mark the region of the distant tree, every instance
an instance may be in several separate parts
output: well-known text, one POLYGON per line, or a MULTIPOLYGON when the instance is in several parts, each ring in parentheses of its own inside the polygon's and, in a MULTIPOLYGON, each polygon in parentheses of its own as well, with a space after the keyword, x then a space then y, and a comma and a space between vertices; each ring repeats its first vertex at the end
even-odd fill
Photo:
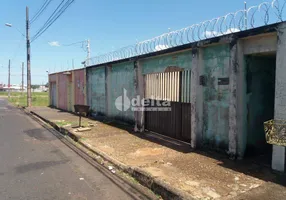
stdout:
POLYGON ((39 88, 41 86, 37 85, 31 85, 31 89, 32 89, 34 93, 34 90, 39 88))

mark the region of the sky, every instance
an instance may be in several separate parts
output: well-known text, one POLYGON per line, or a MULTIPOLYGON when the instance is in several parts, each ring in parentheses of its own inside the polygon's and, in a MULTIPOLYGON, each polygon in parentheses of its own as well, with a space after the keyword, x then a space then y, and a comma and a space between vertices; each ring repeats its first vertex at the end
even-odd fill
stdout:
MULTIPOLYGON (((91 40, 91 57, 95 56, 115 50, 162 34, 171 30, 176 30, 235 11, 239 10, 244 8, 244 0, 238 0, 171 0, 76 0, 59 19, 40 37, 31 43, 31 62, 32 84, 39 84, 48 82, 47 70, 51 73, 70 69, 82 67, 81 62, 86 59, 87 53, 79 45, 65 46, 79 41, 83 41, 87 39, 91 40)), ((0 21, 0 83, 7 83, 8 79, 8 60, 11 59, 11 84, 21 84, 21 63, 24 62, 26 76, 26 48, 25 39, 18 31, 25 33, 25 10, 28 5, 30 12, 30 18, 33 17, 44 2, 44 0, 0 0, 1 4, 0 21), (11 23, 12 27, 5 26, 5 23, 11 23)), ((32 24, 30 32, 31 38, 40 29, 62 0, 53 0, 45 12, 32 24)), ((256 5, 262 2, 262 0, 247 0, 248 6, 256 5)))

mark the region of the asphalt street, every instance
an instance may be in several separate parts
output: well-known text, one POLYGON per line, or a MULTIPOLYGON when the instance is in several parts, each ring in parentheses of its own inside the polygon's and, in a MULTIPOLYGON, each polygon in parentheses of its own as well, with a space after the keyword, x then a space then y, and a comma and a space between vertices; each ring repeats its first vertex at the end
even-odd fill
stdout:
POLYGON ((95 168, 64 144, 50 132, 41 126, 20 110, 9 105, 6 99, 0 98, 0 200, 12 199, 29 200, 40 199, 63 200, 70 199, 74 200, 89 199, 122 199, 126 200, 131 199, 137 199, 141 198, 133 195, 131 190, 126 190, 95 168))

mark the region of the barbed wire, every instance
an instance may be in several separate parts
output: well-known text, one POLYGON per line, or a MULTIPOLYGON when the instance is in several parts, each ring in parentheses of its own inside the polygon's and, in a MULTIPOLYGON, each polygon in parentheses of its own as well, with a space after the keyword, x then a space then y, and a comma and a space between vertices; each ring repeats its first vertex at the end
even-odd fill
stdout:
POLYGON ((124 59, 155 52, 186 44, 229 34, 241 31, 284 21, 285 17, 283 12, 285 8, 286 0, 274 0, 271 2, 264 2, 256 6, 249 7, 249 8, 226 14, 226 15, 209 20, 178 30, 169 32, 153 38, 123 48, 101 55, 94 57, 90 59, 90 66, 124 59))

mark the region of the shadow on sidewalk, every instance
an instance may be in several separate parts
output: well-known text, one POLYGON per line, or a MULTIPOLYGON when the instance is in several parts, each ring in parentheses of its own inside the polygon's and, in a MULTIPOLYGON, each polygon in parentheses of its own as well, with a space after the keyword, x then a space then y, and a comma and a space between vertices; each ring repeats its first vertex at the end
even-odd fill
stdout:
POLYGON ((134 131, 132 124, 124 123, 120 122, 120 121, 107 118, 103 116, 98 116, 95 118, 89 118, 94 120, 99 121, 109 126, 115 127, 126 131, 130 134, 131 134, 142 139, 150 141, 150 142, 158 144, 169 148, 182 153, 188 153, 193 152, 189 143, 184 142, 158 134, 150 132, 146 132, 140 133, 134 131))
POLYGON ((101 117, 90 118, 94 120, 99 121, 107 125, 115 127, 123 130, 128 131, 128 133, 140 138, 169 148, 179 152, 187 154, 190 153, 200 154, 202 156, 211 158, 217 160, 219 164, 218 165, 225 168, 233 170, 264 181, 269 182, 275 183, 286 187, 286 174, 284 173, 275 172, 272 170, 270 165, 265 165, 265 159, 270 159, 268 158, 248 157, 242 160, 230 160, 226 153, 218 152, 214 150, 206 148, 202 148, 197 150, 191 148, 190 144, 166 137, 156 133, 147 132, 141 133, 137 133, 133 131, 133 127, 129 124, 125 124, 119 121, 113 120, 100 116, 101 117))

